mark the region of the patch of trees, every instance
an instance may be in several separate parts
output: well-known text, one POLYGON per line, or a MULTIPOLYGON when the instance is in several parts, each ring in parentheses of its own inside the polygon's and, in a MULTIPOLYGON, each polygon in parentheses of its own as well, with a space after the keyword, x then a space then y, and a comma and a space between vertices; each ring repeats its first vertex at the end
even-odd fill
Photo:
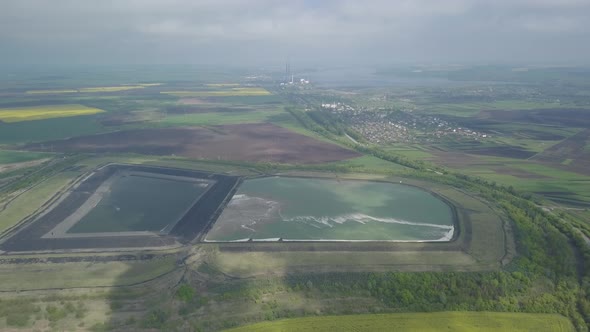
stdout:
POLYGON ((306 112, 306 113, 311 119, 323 127, 328 131, 334 134, 342 136, 347 132, 345 130, 346 126, 341 121, 328 112, 320 110, 314 110, 306 112))
POLYGON ((315 132, 328 138, 333 139, 348 145, 353 143, 347 140, 343 141, 339 140, 336 136, 342 136, 346 134, 358 142, 364 143, 366 141, 363 136, 348 127, 338 119, 331 114, 320 110, 315 110, 306 112, 294 107, 286 107, 285 109, 305 128, 311 131, 315 132))

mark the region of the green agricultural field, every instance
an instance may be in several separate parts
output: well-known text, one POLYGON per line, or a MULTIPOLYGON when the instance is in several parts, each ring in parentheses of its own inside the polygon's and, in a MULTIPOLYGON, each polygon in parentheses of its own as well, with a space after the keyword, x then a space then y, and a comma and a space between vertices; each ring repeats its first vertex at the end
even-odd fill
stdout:
POLYGON ((41 159, 45 158, 49 158, 53 155, 49 153, 33 152, 22 151, 6 150, 0 150, 0 164, 7 164, 24 162, 41 159))
POLYGON ((385 173, 393 171, 400 171, 408 168, 401 165, 390 162, 371 156, 366 155, 364 156, 347 160, 330 163, 327 164, 333 166, 349 168, 349 170, 354 171, 374 172, 379 173, 385 173))
POLYGON ((551 102, 532 101, 520 100, 500 100, 492 102, 474 102, 450 104, 438 103, 430 103, 426 105, 421 105, 420 108, 429 113, 433 113, 442 114, 465 117, 473 116, 483 110, 521 110, 530 109, 551 108, 568 107, 568 105, 562 105, 561 103, 551 102))
POLYGON ((74 136, 91 134, 104 131, 104 129, 97 120, 96 116, 90 115, 86 116, 79 116, 64 118, 59 118, 20 122, 14 123, 0 123, 0 145, 5 144, 9 144, 35 142, 65 138, 74 136))
MULTIPOLYGON (((273 275, 281 276, 296 273, 341 272, 365 272, 370 271, 379 272, 402 271, 412 272, 429 271, 468 271, 481 269, 473 257, 461 251, 436 251, 424 252, 408 250, 403 250, 387 252, 349 251, 321 251, 321 245, 315 251, 239 252, 222 252, 215 254, 210 263, 218 270, 233 277, 246 278, 273 275)), ((414 246, 418 251, 420 246, 414 246)))
MULTIPOLYGON (((468 175, 477 176, 507 186, 511 186, 518 190, 539 194, 555 202, 576 206, 586 206, 590 200, 590 177, 582 174, 569 171, 556 165, 541 163, 532 158, 528 160, 493 156, 472 155, 465 151, 457 150, 458 144, 452 149, 442 152, 432 148, 427 153, 416 146, 408 144, 399 144, 388 149, 394 153, 406 156, 411 159, 427 161, 442 165, 468 175)), ((524 147, 533 151, 538 151, 551 146, 550 141, 522 140, 506 137, 496 139, 500 142, 510 143, 511 145, 524 147)))
POLYGON ((89 262, 54 263, 14 264, 0 264, 0 291, 16 291, 40 289, 88 287, 104 287, 122 285, 129 285, 151 279, 171 271, 177 266, 173 257, 143 261, 134 261, 130 262, 120 261, 99 262, 95 263, 89 262))
POLYGON ((478 176, 508 186, 512 186, 519 190, 539 194, 559 203, 577 205, 584 203, 590 202, 590 177, 581 174, 568 171, 547 165, 537 163, 533 161, 525 161, 506 158, 492 157, 478 157, 477 161, 474 165, 461 168, 465 173, 478 176))
POLYGON ((34 212, 46 202, 56 193, 63 189, 74 177, 74 174, 70 174, 66 173, 61 173, 42 182, 18 196, 7 204, 6 203, 0 204, 0 233, 13 226, 34 212))
POLYGON ((398 154, 410 159, 417 160, 431 158, 432 154, 428 152, 422 147, 418 145, 400 144, 392 144, 385 149, 396 154, 398 154))
POLYGON ((207 97, 207 101, 218 103, 227 103, 235 105, 279 105, 284 103, 283 97, 281 95, 269 94, 267 95, 256 95, 224 96, 217 96, 207 97))
POLYGON ((67 104, 63 105, 57 105, 37 106, 27 107, 5 108, 0 108, 0 121, 7 123, 55 118, 71 117, 83 115, 88 115, 105 112, 103 110, 82 105, 76 104, 67 104))
POLYGON ((171 115, 160 121, 159 124, 170 125, 212 125, 235 124, 249 123, 268 122, 274 119, 274 118, 285 114, 282 110, 260 110, 259 111, 247 112, 208 113, 177 115, 171 115))
POLYGON ((57 94, 80 93, 87 93, 110 92, 117 92, 138 89, 142 89, 146 87, 155 86, 161 85, 158 83, 147 83, 145 84, 130 85, 112 86, 90 87, 79 88, 73 89, 56 89, 34 90, 29 90, 25 93, 31 95, 57 94))
POLYGON ((219 88, 223 87, 227 89, 215 90, 191 91, 162 91, 161 93, 175 96, 180 97, 220 97, 243 96, 263 96, 272 95, 269 91, 263 88, 255 87, 239 87, 219 86, 215 86, 219 88))
POLYGON ((328 316, 298 318, 266 322, 230 329, 225 332, 271 332, 280 331, 284 332, 291 331, 303 332, 344 331, 419 331, 423 332, 448 331, 456 331, 469 332, 474 331, 485 332, 509 331, 514 332, 537 331, 569 332, 575 330, 567 318, 558 315, 546 314, 504 313, 482 312, 438 312, 436 313, 406 313, 362 315, 328 316))

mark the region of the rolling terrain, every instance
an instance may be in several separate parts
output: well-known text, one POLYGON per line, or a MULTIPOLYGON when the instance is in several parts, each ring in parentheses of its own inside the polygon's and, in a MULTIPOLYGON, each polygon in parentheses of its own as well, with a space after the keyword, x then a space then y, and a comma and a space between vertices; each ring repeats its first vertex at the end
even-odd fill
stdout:
MULTIPOLYGON (((461 77, 461 85, 389 86, 382 82, 344 88, 302 84, 280 85, 277 72, 208 71, 203 69, 118 71, 114 69, 90 79, 87 73, 73 71, 54 76, 31 77, 17 84, 0 80, 0 293, 0 330, 162 330, 169 331, 268 330, 300 328, 319 330, 339 328, 377 329, 393 324, 407 330, 426 330, 444 326, 454 330, 543 329, 586 331, 590 321, 588 224, 587 211, 590 201, 588 122, 590 103, 581 92, 585 85, 555 85, 549 81, 488 83, 461 77), (453 215, 453 236, 442 241, 363 241, 284 241, 282 236, 265 241, 206 242, 207 236, 226 211, 233 212, 238 226, 273 227, 263 223, 271 219, 282 230, 287 222, 306 223, 305 233, 321 227, 364 229, 369 219, 349 217, 358 211, 389 221, 387 207, 395 193, 373 189, 354 194, 350 184, 362 182, 411 188, 440 201, 453 215), (225 207, 253 180, 277 176, 305 178, 309 185, 300 191, 287 180, 251 194, 268 210, 232 210, 225 207), (348 219, 340 217, 334 206, 346 212, 348 219), (334 185, 330 191, 321 185, 328 182, 334 185), (131 169, 118 174, 117 167, 131 169)), ((423 217, 430 208, 407 193, 401 200, 407 215, 398 218, 414 227, 447 223, 423 217), (424 209, 413 217, 408 210, 424 209)))

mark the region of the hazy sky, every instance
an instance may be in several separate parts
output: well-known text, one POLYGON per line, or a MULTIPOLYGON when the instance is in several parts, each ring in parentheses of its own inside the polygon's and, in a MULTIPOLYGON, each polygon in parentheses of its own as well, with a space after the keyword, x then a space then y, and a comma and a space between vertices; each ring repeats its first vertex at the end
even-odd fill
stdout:
POLYGON ((298 0, 165 0, 0 0, 0 64, 54 63, 97 64, 157 63, 282 64, 289 54, 293 62, 314 64, 347 63, 494 63, 498 62, 543 63, 590 63, 590 0, 346 0, 342 1, 298 0))

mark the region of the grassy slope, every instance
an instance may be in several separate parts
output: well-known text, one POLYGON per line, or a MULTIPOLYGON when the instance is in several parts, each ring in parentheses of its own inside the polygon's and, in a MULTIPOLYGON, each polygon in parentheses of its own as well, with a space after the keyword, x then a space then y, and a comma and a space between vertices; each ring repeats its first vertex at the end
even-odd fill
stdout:
POLYGON ((50 157, 53 155, 48 153, 30 152, 22 151, 4 150, 0 150, 0 165, 3 164, 17 163, 46 158, 50 157))
POLYGON ((412 251, 388 252, 324 252, 320 251, 306 252, 298 252, 222 252, 217 254, 213 263, 217 269, 229 275, 243 277, 270 275, 283 275, 296 272, 330 272, 339 271, 344 272, 383 271, 430 271, 445 270, 445 266, 452 266, 458 269, 466 269, 471 266, 476 266, 477 262, 471 257, 463 252, 453 251, 428 252, 412 251))
POLYGON ((255 332, 286 331, 312 331, 316 332, 327 331, 383 331, 387 330, 404 331, 479 331, 483 332, 510 331, 516 332, 521 331, 573 331, 573 327, 567 318, 557 315, 543 314, 474 312, 440 312, 436 313, 410 313, 388 314, 358 315, 309 317, 291 319, 260 323, 228 330, 226 332, 234 332, 251 331, 255 332))
MULTIPOLYGON (((469 175, 473 175, 521 190, 536 193, 542 193, 547 197, 565 203, 571 199, 590 202, 590 177, 555 167, 548 164, 542 164, 533 160, 518 159, 502 157, 477 155, 466 155, 462 157, 450 149, 448 157, 434 150, 427 150, 423 147, 411 144, 396 144, 386 149, 398 154, 403 155, 411 159, 429 161, 437 164, 441 163, 449 168, 469 175), (552 191, 552 196, 546 194, 552 191)), ((540 148, 538 141, 535 148, 540 148)), ((552 145, 545 145, 546 149, 552 145)))
POLYGON ((61 263, 10 264, 0 264, 0 290, 4 291, 61 288, 90 287, 125 285, 137 283, 153 278, 173 270, 176 265, 174 257, 144 261, 126 262, 111 261, 95 263, 91 262, 61 263))
POLYGON ((35 211, 47 201, 57 192, 63 188, 73 178, 72 174, 65 173, 61 173, 39 184, 30 190, 22 194, 12 201, 5 207, 3 203, 0 207, 0 232, 1 232, 14 225, 35 211))

